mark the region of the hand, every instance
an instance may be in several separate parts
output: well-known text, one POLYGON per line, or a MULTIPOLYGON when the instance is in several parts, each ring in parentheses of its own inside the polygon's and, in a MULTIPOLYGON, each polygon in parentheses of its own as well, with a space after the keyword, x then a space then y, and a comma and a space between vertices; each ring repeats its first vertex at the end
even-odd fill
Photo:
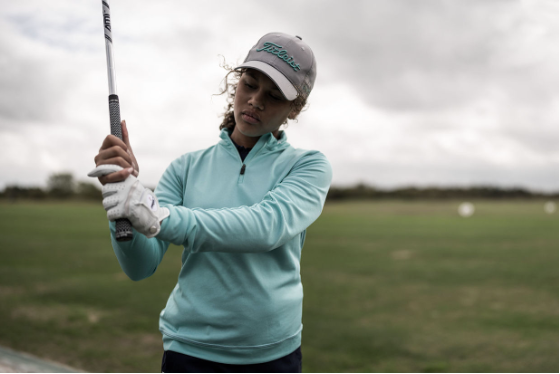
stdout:
MULTIPOLYGON (((169 209, 160 206, 157 198, 153 192, 149 189, 144 187, 136 177, 129 175, 124 182, 110 183, 105 184, 102 189, 103 201, 103 205, 107 213, 107 217, 111 221, 121 218, 127 218, 135 229, 149 238, 156 236, 160 232, 161 226, 161 221, 170 215, 169 209)), ((121 167, 117 165, 100 165, 90 172, 87 176, 94 177, 99 177, 112 173, 117 173, 122 171, 121 167)))
POLYGON ((121 166, 123 170, 107 175, 99 177, 100 184, 104 185, 108 183, 121 182, 128 178, 129 174, 138 177, 139 173, 139 167, 131 147, 129 139, 129 134, 126 126, 126 122, 124 119, 121 124, 123 138, 122 140, 113 135, 108 135, 104 140, 98 154, 94 159, 96 166, 105 165, 117 165, 121 166), (132 172, 127 170, 132 167, 132 172))

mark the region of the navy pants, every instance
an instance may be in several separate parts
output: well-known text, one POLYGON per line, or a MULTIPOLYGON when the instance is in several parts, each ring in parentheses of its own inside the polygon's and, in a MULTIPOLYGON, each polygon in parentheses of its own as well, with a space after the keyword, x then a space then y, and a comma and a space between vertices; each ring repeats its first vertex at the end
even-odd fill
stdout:
POLYGON ((301 346, 293 352, 281 358, 268 362, 256 364, 242 365, 224 364, 205 360, 172 351, 164 351, 162 362, 162 372, 167 373, 269 373, 301 373, 302 369, 302 361, 301 346))

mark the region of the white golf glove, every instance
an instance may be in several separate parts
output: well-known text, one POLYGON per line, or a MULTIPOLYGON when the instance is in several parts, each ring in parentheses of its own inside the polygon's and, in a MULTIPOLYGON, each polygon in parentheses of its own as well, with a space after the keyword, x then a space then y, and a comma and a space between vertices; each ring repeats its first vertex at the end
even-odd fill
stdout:
MULTIPOLYGON (((160 206, 157 198, 153 192, 149 189, 144 187, 136 177, 130 175, 125 181, 114 183, 107 183, 102 187, 103 205, 107 213, 107 217, 111 221, 121 218, 127 218, 135 229, 149 238, 156 236, 160 231, 161 227, 159 223, 170 215, 169 209, 160 206)), ((87 176, 94 177, 98 177, 118 171, 122 170, 122 167, 115 165, 100 165, 90 172, 87 176)))

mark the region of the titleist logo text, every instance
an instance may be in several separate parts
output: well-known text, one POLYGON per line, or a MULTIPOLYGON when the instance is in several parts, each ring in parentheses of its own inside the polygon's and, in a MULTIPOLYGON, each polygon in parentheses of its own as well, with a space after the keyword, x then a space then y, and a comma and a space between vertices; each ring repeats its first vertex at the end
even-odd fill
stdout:
POLYGON ((288 52, 286 50, 282 49, 283 47, 274 43, 270 42, 265 42, 264 47, 256 50, 258 52, 264 51, 275 55, 284 61, 293 68, 296 72, 300 70, 300 66, 294 62, 293 56, 288 56, 288 52))

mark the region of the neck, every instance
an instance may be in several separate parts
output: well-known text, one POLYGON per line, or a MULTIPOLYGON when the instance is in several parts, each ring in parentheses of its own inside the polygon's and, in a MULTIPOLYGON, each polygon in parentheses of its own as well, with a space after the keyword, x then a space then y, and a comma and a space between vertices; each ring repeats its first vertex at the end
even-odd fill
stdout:
MULTIPOLYGON (((254 137, 247 136, 243 134, 235 127, 231 135, 231 138, 237 145, 242 146, 246 148, 253 148, 260 138, 260 136, 254 137)), ((278 139, 279 137, 279 130, 277 130, 272 132, 273 136, 278 139)))

